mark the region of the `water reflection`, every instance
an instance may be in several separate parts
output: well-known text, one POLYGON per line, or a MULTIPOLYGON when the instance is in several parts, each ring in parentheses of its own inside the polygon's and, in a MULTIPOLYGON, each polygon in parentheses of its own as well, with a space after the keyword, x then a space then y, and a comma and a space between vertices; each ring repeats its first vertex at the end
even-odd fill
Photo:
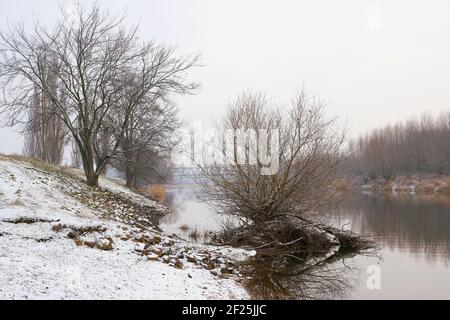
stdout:
MULTIPOLYGON (((354 232, 369 236, 381 246, 382 261, 379 256, 342 254, 325 258, 303 253, 285 255, 267 256, 262 255, 251 264, 254 269, 252 280, 248 281, 248 290, 255 298, 276 299, 337 299, 346 298, 369 299, 450 299, 450 273, 448 267, 450 255, 450 200, 444 198, 392 195, 350 194, 328 218, 337 228, 345 225, 354 232), (382 282, 382 290, 370 290, 366 284, 368 277, 366 270, 370 265, 377 265, 381 268, 382 282)), ((199 232, 220 230, 220 222, 223 218, 210 211, 209 208, 195 199, 195 193, 188 189, 181 192, 175 191, 168 193, 168 203, 174 212, 162 220, 161 229, 188 239, 190 230, 197 228, 199 232), (190 228, 185 232, 182 228, 185 224, 190 228)), ((205 238, 201 237, 195 241, 203 242, 205 238)))
POLYGON ((208 241, 211 232, 215 232, 220 230, 222 222, 225 218, 212 212, 205 204, 198 201, 197 196, 198 191, 194 188, 186 188, 184 189, 176 189, 168 190, 166 196, 166 204, 170 207, 172 212, 163 218, 160 222, 160 227, 164 232, 176 234, 182 238, 196 242, 204 243, 208 241))
POLYGON ((409 253, 416 256, 424 256, 431 264, 439 259, 448 261, 450 254, 450 202, 447 198, 422 197, 407 195, 394 195, 383 196, 367 194, 353 194, 343 202, 334 217, 339 225, 350 222, 351 229, 355 232, 366 235, 370 235, 374 238, 385 248, 409 253))
POLYGON ((355 276, 357 269, 353 264, 351 259, 346 262, 346 255, 338 253, 327 257, 303 253, 294 255, 290 254, 271 257, 261 257, 251 263, 254 268, 253 278, 249 280, 246 287, 253 298, 258 299, 337 299, 348 298, 350 294, 358 284, 358 280, 355 276))

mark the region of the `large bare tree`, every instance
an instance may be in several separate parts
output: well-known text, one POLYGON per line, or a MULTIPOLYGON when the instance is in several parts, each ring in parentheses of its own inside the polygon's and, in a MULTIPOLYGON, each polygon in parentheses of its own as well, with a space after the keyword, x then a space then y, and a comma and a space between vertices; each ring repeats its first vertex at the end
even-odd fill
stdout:
MULTIPOLYGON (((161 166, 164 162, 164 154, 168 154, 176 143, 175 131, 179 128, 180 124, 177 118, 177 111, 173 102, 167 97, 164 92, 156 96, 149 96, 143 97, 140 102, 130 113, 128 125, 121 135, 113 136, 110 138, 119 140, 119 146, 117 154, 114 158, 113 165, 125 173, 126 177, 126 185, 129 187, 137 187, 139 180, 147 180, 151 177, 158 178, 162 177, 161 166)), ((116 112, 109 117, 108 123, 111 127, 113 132, 118 132, 114 128, 120 125, 128 115, 127 105, 129 100, 133 98, 125 95, 116 112)), ((131 87, 135 86, 134 81, 130 81, 130 92, 132 92, 131 87)), ((104 146, 106 147, 112 144, 105 141, 104 146)))
POLYGON ((51 112, 57 115, 70 133, 80 152, 87 183, 92 186, 97 186, 99 175, 118 150, 124 133, 128 130, 130 119, 136 107, 141 106, 142 98, 151 96, 155 99, 163 92, 189 94, 199 86, 195 83, 187 81, 187 71, 197 64, 198 56, 177 58, 173 48, 163 46, 153 42, 145 42, 138 38, 138 27, 128 27, 125 17, 116 17, 95 5, 87 10, 79 6, 75 17, 67 17, 62 12, 62 19, 51 29, 37 23, 31 32, 27 32, 24 27, 20 25, 0 34, 0 85, 3 89, 3 95, 0 107, 3 114, 7 116, 10 125, 25 119, 23 115, 30 107, 33 96, 34 89, 38 88, 51 102, 51 112), (122 122, 111 127, 107 122, 111 114, 117 111, 119 102, 123 101, 126 95, 127 104, 119 108, 125 108, 122 122), (47 79, 57 79, 65 93, 64 101, 51 90, 51 84, 47 79), (102 152, 100 144, 104 137, 111 134, 116 137, 106 153, 102 152), (56 62, 56 68, 45 68, 45 56, 51 56, 56 62), (135 82, 130 91, 129 75, 132 75, 135 82))

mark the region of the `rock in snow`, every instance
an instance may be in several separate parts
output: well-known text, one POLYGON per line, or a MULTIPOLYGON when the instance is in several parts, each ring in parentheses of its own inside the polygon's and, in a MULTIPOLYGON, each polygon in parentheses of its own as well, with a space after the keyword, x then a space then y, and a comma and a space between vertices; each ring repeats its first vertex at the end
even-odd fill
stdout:
POLYGON ((102 238, 98 240, 97 239, 96 245, 98 249, 106 251, 109 251, 113 249, 113 241, 110 236, 105 238, 102 238))

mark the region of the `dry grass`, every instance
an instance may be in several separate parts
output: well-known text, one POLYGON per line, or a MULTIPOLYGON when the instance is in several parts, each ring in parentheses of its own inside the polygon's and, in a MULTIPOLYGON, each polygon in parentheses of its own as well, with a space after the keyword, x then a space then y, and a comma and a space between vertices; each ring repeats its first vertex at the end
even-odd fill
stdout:
POLYGON ((345 191, 349 188, 349 184, 347 180, 343 178, 339 179, 336 179, 333 184, 334 189, 338 191, 345 191))
POLYGON ((430 194, 434 192, 434 191, 437 187, 436 182, 430 181, 432 182, 427 181, 423 181, 418 184, 416 188, 416 192, 420 194, 430 194))
POLYGON ((198 226, 192 228, 187 224, 183 224, 178 228, 182 231, 186 233, 188 233, 189 238, 193 240, 194 241, 198 241, 203 239, 209 239, 210 237, 210 231, 208 230, 203 230, 202 232, 198 226))
POLYGON ((182 224, 179 228, 181 231, 185 232, 189 231, 190 227, 186 224, 182 224))
POLYGON ((199 229, 198 228, 194 228, 190 231, 189 236, 190 238, 195 241, 199 240, 201 236, 201 233, 199 229))
POLYGON ((55 165, 50 164, 40 160, 39 159, 31 158, 21 155, 8 155, 4 157, 8 159, 29 163, 36 168, 37 168, 47 172, 56 172, 61 170, 61 168, 55 165))
POLYGON ((210 238, 211 232, 207 230, 206 229, 203 233, 203 238, 206 239, 210 238))
POLYGON ((43 223, 51 223, 60 221, 58 220, 52 220, 39 218, 29 217, 20 217, 18 218, 6 220, 2 220, 5 222, 15 224, 24 224, 43 223))
POLYGON ((155 185, 148 188, 147 191, 153 198, 159 202, 164 202, 164 201, 166 197, 166 188, 163 186, 159 185, 155 185))
POLYGON ((385 191, 388 192, 392 192, 393 188, 393 184, 391 180, 388 180, 385 185, 384 188, 385 191))
POLYGON ((18 198, 13 202, 13 206, 17 206, 22 207, 24 206, 24 203, 18 198))
POLYGON ((0 155, 0 157, 6 160, 12 160, 27 163, 32 167, 36 169, 45 173, 51 174, 62 175, 73 179, 80 180, 79 176, 66 167, 57 166, 57 165, 50 164, 39 159, 31 158, 21 155, 0 155))
POLYGON ((437 190, 437 193, 442 195, 449 196, 450 196, 450 185, 449 185, 442 187, 437 190))

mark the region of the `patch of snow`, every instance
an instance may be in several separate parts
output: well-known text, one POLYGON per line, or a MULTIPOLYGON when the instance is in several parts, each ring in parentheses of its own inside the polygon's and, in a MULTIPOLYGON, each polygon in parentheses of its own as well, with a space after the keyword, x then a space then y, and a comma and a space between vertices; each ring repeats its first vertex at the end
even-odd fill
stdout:
MULTIPOLYGON (((187 264, 180 270, 158 261, 149 261, 148 257, 135 253, 135 242, 120 240, 123 230, 130 227, 120 223, 98 218, 93 210, 87 207, 60 191, 58 178, 26 167, 23 163, 0 160, 0 299, 247 299, 249 294, 233 279, 222 279, 213 275, 209 271, 192 264, 187 264), (58 221, 65 226, 82 227, 97 225, 105 226, 108 230, 100 236, 110 236, 114 243, 113 250, 105 251, 85 246, 77 246, 73 240, 67 237, 67 228, 58 232, 52 231, 52 222, 16 223, 5 221, 22 217, 37 218, 52 221, 58 221)), ((151 201, 124 188, 107 179, 102 179, 101 184, 110 190, 124 194, 138 201, 151 201)), ((89 239, 98 240, 99 234, 91 233, 89 239)))
POLYGON ((248 258, 253 257, 257 254, 255 250, 247 251, 249 250, 240 249, 229 247, 225 247, 218 250, 218 251, 225 256, 226 256, 235 261, 239 261, 240 262, 247 260, 248 258))
POLYGON ((398 183, 394 182, 392 186, 392 192, 395 196, 396 195, 398 194, 396 190, 397 190, 398 186, 398 183))

